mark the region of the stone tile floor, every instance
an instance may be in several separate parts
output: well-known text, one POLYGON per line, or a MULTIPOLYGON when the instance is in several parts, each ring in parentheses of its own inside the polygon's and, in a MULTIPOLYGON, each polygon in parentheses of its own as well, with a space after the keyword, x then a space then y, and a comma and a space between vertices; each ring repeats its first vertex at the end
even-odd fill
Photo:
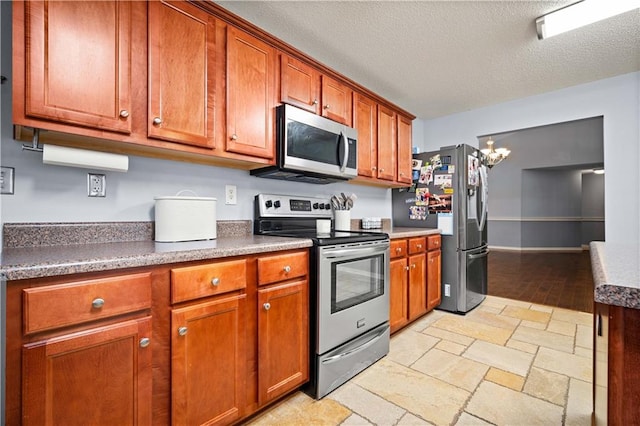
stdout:
POLYGON ((433 311, 391 337, 390 354, 320 401, 316 401, 301 392, 297 392, 250 421, 251 425, 552 425, 590 425, 592 361, 592 314, 490 296, 480 306, 463 317, 441 311, 433 311))

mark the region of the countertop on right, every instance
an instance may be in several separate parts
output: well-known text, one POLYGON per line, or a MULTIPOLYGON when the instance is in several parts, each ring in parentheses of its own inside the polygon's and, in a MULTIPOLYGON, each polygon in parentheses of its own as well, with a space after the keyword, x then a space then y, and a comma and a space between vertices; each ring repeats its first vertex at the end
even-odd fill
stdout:
POLYGON ((405 227, 398 227, 392 226, 391 228, 383 231, 387 233, 391 239, 417 237, 437 234, 441 233, 440 229, 434 228, 427 228, 405 227))
POLYGON ((640 309, 640 246, 636 244, 621 244, 601 242, 590 242, 590 249, 591 263, 594 282, 594 298, 595 302, 635 309, 640 309))

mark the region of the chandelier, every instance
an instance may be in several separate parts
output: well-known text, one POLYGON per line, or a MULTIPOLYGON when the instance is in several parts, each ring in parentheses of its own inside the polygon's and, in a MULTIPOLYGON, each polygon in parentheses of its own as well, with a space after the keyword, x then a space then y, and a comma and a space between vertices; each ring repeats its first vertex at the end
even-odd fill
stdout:
POLYGON ((499 163, 503 160, 509 155, 511 151, 506 148, 494 148, 494 142, 490 137, 486 142, 488 147, 480 151, 486 156, 487 160, 487 167, 491 168, 499 163))

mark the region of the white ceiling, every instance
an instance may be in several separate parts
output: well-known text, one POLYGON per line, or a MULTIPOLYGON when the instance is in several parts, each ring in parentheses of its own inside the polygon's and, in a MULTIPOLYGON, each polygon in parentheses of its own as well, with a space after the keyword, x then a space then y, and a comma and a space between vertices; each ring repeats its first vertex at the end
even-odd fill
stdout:
POLYGON ((542 41, 537 39, 535 21, 537 17, 571 3, 577 0, 533 1, 421 1, 217 1, 224 7, 422 119, 433 118, 640 70, 640 11, 636 10, 542 41))

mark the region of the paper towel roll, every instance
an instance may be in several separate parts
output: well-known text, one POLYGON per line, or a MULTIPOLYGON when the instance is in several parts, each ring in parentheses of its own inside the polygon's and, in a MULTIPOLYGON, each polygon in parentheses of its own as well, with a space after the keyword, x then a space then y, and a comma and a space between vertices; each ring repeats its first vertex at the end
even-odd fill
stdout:
POLYGON ((46 164, 94 169, 123 172, 128 171, 128 156, 124 155, 66 147, 55 145, 45 144, 43 147, 43 163, 46 164))

